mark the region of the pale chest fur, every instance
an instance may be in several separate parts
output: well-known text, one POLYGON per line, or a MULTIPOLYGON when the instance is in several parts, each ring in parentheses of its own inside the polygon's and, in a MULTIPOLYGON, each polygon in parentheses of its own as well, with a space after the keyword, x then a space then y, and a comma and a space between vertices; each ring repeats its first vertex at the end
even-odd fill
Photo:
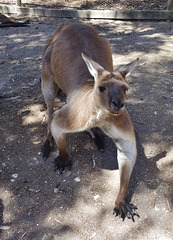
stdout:
POLYGON ((99 126, 102 121, 104 121, 104 118, 103 118, 105 115, 104 111, 102 109, 98 109, 96 112, 96 113, 91 114, 91 115, 84 126, 84 130, 87 130, 93 127, 98 126, 99 126))

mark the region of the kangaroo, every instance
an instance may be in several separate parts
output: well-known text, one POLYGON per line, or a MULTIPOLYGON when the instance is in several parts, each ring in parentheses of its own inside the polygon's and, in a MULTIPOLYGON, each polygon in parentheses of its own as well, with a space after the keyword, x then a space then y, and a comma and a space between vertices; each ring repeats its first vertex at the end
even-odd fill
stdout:
POLYGON ((54 161, 56 171, 58 168, 61 174, 66 167, 71 169, 72 163, 70 160, 66 147, 66 134, 76 132, 89 130, 93 128, 98 127, 115 142, 117 149, 117 154, 120 176, 120 186, 118 195, 115 202, 114 212, 115 216, 120 216, 124 222, 125 217, 134 220, 134 215, 139 216, 136 210, 138 208, 132 204, 127 202, 128 187, 130 178, 136 159, 136 141, 133 126, 129 115, 125 107, 126 92, 129 88, 125 80, 125 76, 133 70, 139 60, 138 59, 122 67, 117 70, 113 70, 112 53, 107 39, 102 39, 93 27, 79 23, 75 23, 62 26, 56 31, 46 47, 43 54, 42 71, 42 91, 47 107, 48 115, 47 138, 43 148, 43 159, 46 160, 50 154, 51 148, 52 136, 56 143, 59 150, 59 155, 54 161), (54 101, 60 88, 66 95, 66 103, 61 109, 54 111, 54 101))

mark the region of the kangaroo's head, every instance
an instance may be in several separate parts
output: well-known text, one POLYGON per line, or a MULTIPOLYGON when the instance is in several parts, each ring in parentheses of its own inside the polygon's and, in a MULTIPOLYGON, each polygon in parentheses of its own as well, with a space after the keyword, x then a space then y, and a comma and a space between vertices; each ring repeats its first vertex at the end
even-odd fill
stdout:
POLYGON ((94 78, 95 82, 94 89, 95 98, 95 102, 98 106, 104 110, 106 110, 113 114, 119 114, 124 108, 126 96, 126 91, 128 90, 128 86, 125 82, 125 76, 131 72, 136 65, 139 60, 138 58, 134 61, 128 64, 113 72, 112 73, 107 71, 101 66, 100 65, 83 54, 82 55, 82 56, 87 66, 90 73, 94 78))

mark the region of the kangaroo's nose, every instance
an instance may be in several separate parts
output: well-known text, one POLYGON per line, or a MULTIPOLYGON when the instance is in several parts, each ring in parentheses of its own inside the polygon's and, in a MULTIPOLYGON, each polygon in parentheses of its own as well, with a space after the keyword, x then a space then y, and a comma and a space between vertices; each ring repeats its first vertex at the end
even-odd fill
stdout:
POLYGON ((124 103, 119 99, 115 99, 111 101, 111 106, 112 110, 116 111, 120 111, 124 106, 124 103))

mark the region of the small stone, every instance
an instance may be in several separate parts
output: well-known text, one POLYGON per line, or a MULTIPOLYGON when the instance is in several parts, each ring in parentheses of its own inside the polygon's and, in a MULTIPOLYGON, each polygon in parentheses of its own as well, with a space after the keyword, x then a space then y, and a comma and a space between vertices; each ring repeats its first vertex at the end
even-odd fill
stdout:
POLYGON ((73 181, 80 182, 81 181, 79 177, 77 177, 73 179, 75 180, 73 181))
POLYGON ((14 178, 17 178, 18 176, 18 174, 12 174, 13 179, 14 178))
POLYGON ((157 211, 161 210, 156 206, 153 208, 157 211))
POLYGON ((96 232, 95 232, 91 235, 90 239, 92 239, 96 236, 96 232))
POLYGON ((95 195, 97 196, 94 196, 94 200, 96 200, 101 197, 99 195, 95 195))
POLYGON ((55 188, 54 191, 55 194, 57 194, 59 190, 57 189, 59 188, 55 188))
POLYGON ((0 226, 0 229, 3 230, 7 230, 11 227, 7 226, 0 226))

